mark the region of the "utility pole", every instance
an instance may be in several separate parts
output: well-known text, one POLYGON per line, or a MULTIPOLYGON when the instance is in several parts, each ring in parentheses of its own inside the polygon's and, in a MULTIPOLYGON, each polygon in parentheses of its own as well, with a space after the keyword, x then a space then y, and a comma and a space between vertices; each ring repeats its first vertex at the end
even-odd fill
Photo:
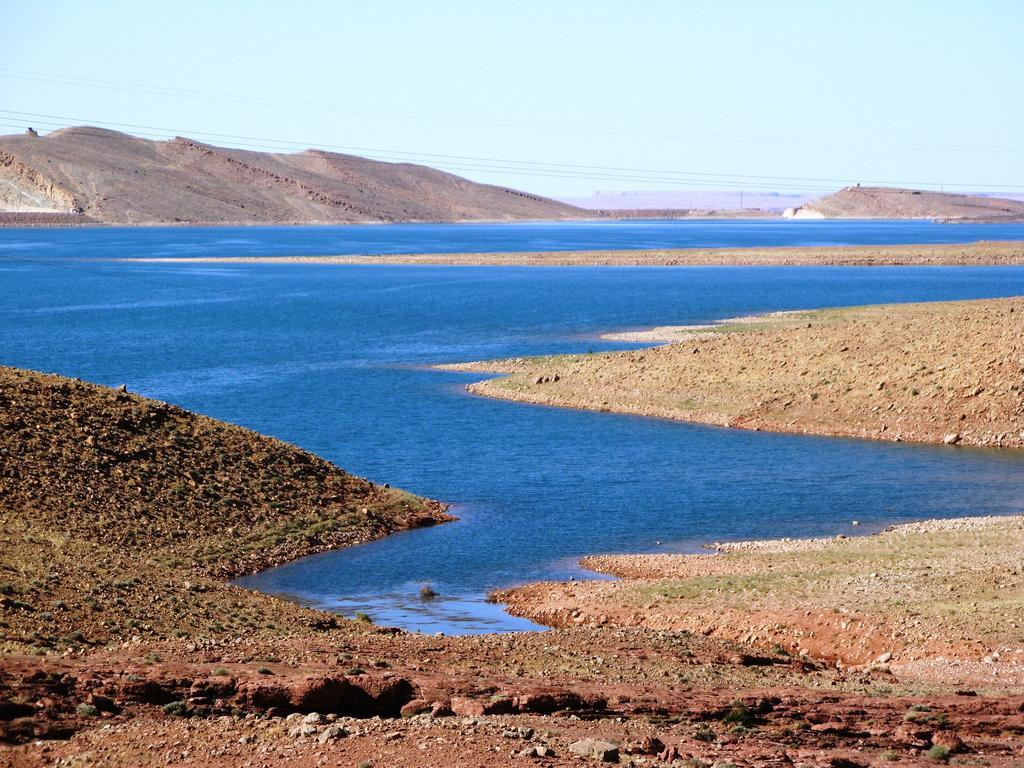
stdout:
POLYGON ((740 190, 740 203, 739 207, 742 211, 744 207, 743 196, 743 190, 740 190))

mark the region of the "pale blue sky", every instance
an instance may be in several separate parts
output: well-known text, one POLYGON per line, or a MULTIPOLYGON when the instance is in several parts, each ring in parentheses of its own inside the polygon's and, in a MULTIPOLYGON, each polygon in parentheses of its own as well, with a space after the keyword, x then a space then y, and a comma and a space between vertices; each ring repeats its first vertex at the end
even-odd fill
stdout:
POLYGON ((597 189, 666 189, 701 186, 793 188, 839 186, 831 182, 787 181, 780 176, 948 185, 1024 185, 1024 3, 1019 0, 844 2, 669 2, 384 2, 3 2, 0 30, 0 111, 0 132, 74 122, 147 126, 223 144, 242 144, 210 133, 257 137, 255 144, 300 148, 305 145, 375 148, 454 170, 472 178, 554 194, 584 194, 597 189), (498 159, 506 163, 426 157, 430 154, 498 159), (584 169, 579 166, 649 169, 641 173, 584 169), (525 166, 522 160, 566 166, 525 166), (687 172, 723 174, 688 178, 687 172))

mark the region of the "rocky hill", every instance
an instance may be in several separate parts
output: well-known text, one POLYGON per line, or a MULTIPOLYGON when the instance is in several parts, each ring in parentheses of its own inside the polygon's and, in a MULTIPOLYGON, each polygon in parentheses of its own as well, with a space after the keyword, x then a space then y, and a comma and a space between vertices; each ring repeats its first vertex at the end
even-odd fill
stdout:
POLYGON ((153 141, 109 130, 85 126, 61 129, 41 137, 32 133, 0 137, 0 213, 74 212, 107 224, 291 224, 559 218, 582 215, 578 208, 517 190, 481 184, 425 166, 405 163, 390 163, 314 149, 293 153, 268 153, 218 147, 179 137, 166 141, 153 141))
MULTIPOLYGON (((0 649, 30 645, 49 649, 74 641, 95 643, 134 634, 165 637, 178 630, 212 633, 255 631, 286 616, 297 625, 303 624, 302 608, 227 585, 225 579, 316 552, 366 541, 394 531, 445 521, 444 506, 352 476, 324 460, 283 442, 135 395, 69 379, 0 367, 0 614, 0 649)), ((308 621, 322 621, 321 614, 309 613, 308 621)))
POLYGON ((845 188, 837 192, 788 210, 785 215, 794 218, 872 218, 895 219, 936 219, 944 221, 1024 221, 1024 202, 987 196, 949 193, 910 189, 854 186, 845 188))

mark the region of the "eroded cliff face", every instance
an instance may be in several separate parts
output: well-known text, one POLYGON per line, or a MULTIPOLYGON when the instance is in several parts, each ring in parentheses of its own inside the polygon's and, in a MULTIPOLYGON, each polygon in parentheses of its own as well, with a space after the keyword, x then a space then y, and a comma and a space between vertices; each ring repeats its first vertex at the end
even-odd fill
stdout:
POLYGON ((0 149, 0 211, 9 212, 74 212, 78 207, 77 201, 71 193, 10 153, 0 149))

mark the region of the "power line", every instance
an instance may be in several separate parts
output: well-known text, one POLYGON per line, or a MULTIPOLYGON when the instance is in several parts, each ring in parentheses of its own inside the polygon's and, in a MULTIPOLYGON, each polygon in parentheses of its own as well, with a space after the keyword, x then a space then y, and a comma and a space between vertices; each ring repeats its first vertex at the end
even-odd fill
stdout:
MULTIPOLYGON (((921 187, 949 186, 964 189, 1024 189, 1024 185, 967 184, 963 183, 858 179, 817 177, 779 176, 621 167, 521 160, 508 160, 500 158, 402 151, 321 143, 320 148, 360 153, 390 161, 401 160, 429 163, 448 170, 477 171, 533 176, 588 180, 623 181, 658 184, 761 189, 776 189, 781 185, 791 190, 824 191, 856 182, 880 186, 921 187)), ((247 148, 277 151, 293 151, 299 147, 306 148, 316 143, 167 128, 7 110, 0 110, 0 115, 22 119, 30 119, 42 125, 64 128, 90 123, 98 127, 110 126, 141 131, 163 138, 185 135, 231 140, 235 144, 247 148)), ((21 127, 6 122, 9 127, 21 127)))
POLYGON ((674 138, 692 140, 825 147, 851 147, 863 149, 888 149, 949 152, 1017 153, 1024 151, 1021 146, 983 146, 859 140, 825 139, 818 137, 788 137, 685 131, 661 128, 651 129, 521 120, 399 110, 263 97, 244 94, 178 88, 5 68, 0 68, 0 77, 35 82, 173 97, 245 104, 282 106, 297 109, 363 114, 390 119, 435 121, 525 129, 628 136, 674 138))

